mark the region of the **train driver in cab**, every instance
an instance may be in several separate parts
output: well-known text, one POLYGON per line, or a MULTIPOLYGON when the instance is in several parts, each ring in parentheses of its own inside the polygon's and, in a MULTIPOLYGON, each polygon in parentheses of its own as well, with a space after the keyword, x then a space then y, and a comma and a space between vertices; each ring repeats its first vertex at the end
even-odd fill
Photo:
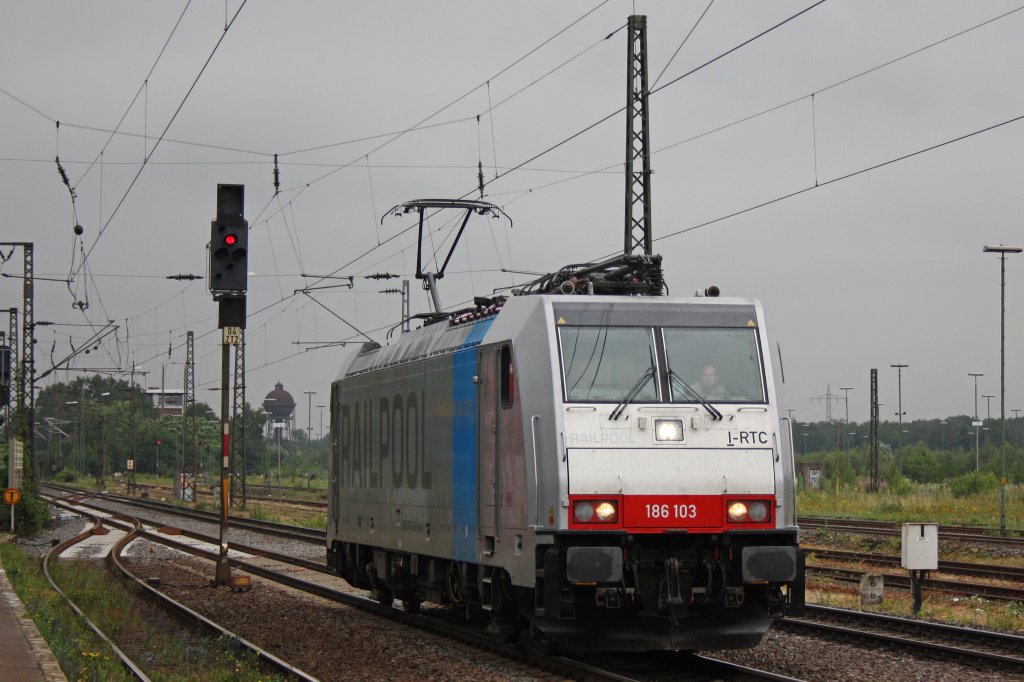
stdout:
POLYGON ((728 397, 729 392, 724 385, 720 383, 717 371, 714 365, 708 364, 704 366, 698 381, 698 391, 706 400, 720 400, 728 397))

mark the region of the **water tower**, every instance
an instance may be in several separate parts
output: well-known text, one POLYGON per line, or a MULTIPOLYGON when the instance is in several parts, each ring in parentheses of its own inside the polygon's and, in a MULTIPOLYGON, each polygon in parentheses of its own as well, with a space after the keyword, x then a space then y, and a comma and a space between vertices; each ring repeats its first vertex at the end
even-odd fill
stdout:
POLYGON ((280 443, 282 439, 290 440, 292 423, 296 404, 291 394, 284 390, 282 382, 278 382, 275 386, 274 390, 268 393, 263 402, 263 409, 272 417, 268 422, 268 436, 272 433, 275 442, 280 443))

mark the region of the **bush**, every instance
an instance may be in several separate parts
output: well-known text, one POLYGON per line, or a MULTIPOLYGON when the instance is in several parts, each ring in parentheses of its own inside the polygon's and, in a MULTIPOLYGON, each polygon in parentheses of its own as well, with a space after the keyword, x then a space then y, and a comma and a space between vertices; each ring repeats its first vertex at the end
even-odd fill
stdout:
POLYGON ((15 507, 16 531, 17 535, 24 538, 33 537, 45 529, 49 516, 47 503, 31 492, 25 490, 21 502, 15 507))
POLYGON ((989 472, 983 473, 975 471, 949 480, 948 487, 952 495, 957 498, 963 498, 974 494, 993 491, 999 488, 999 480, 993 473, 989 472))
POLYGON ((891 471, 888 476, 888 487, 887 492, 897 497, 909 495, 914 491, 914 485, 908 478, 895 471, 891 471))

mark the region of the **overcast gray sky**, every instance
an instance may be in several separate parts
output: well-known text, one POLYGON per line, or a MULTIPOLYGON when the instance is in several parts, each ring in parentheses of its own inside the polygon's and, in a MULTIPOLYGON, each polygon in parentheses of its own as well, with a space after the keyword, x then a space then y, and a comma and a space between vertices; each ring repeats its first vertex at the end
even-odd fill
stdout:
MULTIPOLYGON (((313 391, 313 429, 346 348, 307 351, 299 342, 351 339, 352 330, 298 290, 308 283, 299 273, 355 275, 355 289, 319 292, 316 300, 380 342, 400 313, 400 298, 376 292, 400 284, 364 279, 374 271, 413 276, 416 250, 408 219, 379 219, 392 206, 416 197, 459 197, 475 189, 478 161, 489 181, 619 109, 625 101, 626 36, 620 29, 633 11, 648 15, 649 72, 660 88, 650 99, 655 234, 672 294, 685 296, 714 283, 726 294, 760 298, 785 359, 784 403, 800 421, 824 419, 826 387, 850 386, 850 419, 868 419, 869 369, 878 367, 882 417, 895 420, 898 363, 902 363, 905 420, 972 413, 974 372, 983 372, 978 393, 993 394, 992 416, 999 411, 999 261, 982 244, 1023 242, 1024 119, 867 172, 858 172, 1023 116, 1024 6, 1018 2, 830 0, 690 76, 670 82, 814 3, 716 0, 672 61, 672 56, 708 6, 708 0, 525 2, 246 2, 91 2, 0 2, 0 7, 0 240, 34 241, 36 276, 72 280, 37 283, 35 318, 59 324, 37 330, 37 371, 42 372, 109 319, 120 327, 94 351, 70 363, 77 368, 141 367, 149 385, 182 386, 185 331, 196 332, 197 398, 215 405, 220 360, 215 308, 204 284, 166 280, 173 273, 204 273, 216 183, 243 183, 251 228, 247 391, 254 404, 280 380, 298 401, 297 423, 307 423, 307 391, 313 391), (74 205, 53 161, 58 155, 77 196, 74 205), (274 197, 273 154, 279 154, 281 192, 274 197)), ((447 306, 522 280, 499 268, 544 271, 616 252, 622 245, 624 114, 619 115, 487 185, 484 198, 503 207, 515 223, 472 222, 440 291, 447 306)), ((1024 254, 1007 260, 1007 411, 1024 407, 1024 254)), ((0 307, 20 306, 20 279, 0 277, 0 307)), ((428 311, 427 296, 413 280, 413 312, 428 311)), ((0 273, 21 274, 21 254, 16 252, 0 273)), ((434 248, 449 231, 436 220, 434 248)), ((45 381, 78 377, 61 370, 45 381)))

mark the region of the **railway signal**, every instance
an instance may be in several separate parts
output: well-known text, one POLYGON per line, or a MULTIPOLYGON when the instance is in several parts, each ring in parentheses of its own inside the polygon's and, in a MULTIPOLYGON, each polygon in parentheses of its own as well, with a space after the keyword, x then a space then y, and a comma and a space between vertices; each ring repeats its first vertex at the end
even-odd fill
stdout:
MULTIPOLYGON (((210 269, 209 287, 214 300, 219 303, 218 326, 222 331, 221 414, 222 448, 221 471, 220 549, 216 567, 215 584, 219 586, 230 585, 232 580, 228 557, 227 533, 231 475, 231 421, 228 400, 229 390, 230 350, 233 344, 237 348, 235 386, 236 402, 239 412, 244 401, 244 383, 239 377, 244 375, 244 339, 242 332, 246 325, 246 302, 248 255, 248 224, 244 217, 244 185, 218 184, 216 217, 211 224, 211 239, 209 245, 210 269)), ((239 449, 237 462, 241 475, 244 506, 244 449, 239 449)))
POLYGON ((244 185, 217 185, 217 217, 211 224, 210 257, 210 290, 216 300, 226 296, 236 296, 243 295, 247 288, 248 256, 248 224, 244 217, 244 185))

